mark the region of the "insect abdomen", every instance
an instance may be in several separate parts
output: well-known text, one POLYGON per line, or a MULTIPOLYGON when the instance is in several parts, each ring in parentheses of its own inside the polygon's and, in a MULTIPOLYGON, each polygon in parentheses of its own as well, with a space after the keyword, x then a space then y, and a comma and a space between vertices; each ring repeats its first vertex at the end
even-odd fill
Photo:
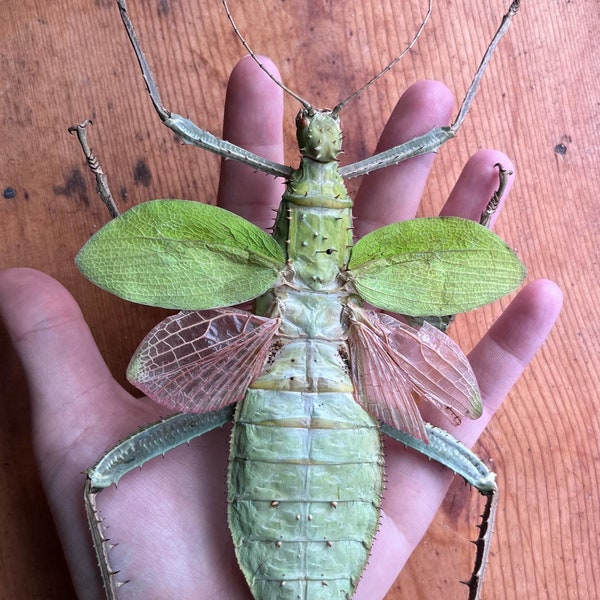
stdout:
POLYGON ((237 410, 231 447, 228 487, 229 521, 239 563, 257 600, 292 599, 314 600, 351 597, 366 562, 378 524, 383 475, 383 461, 379 432, 375 420, 362 409, 348 392, 316 392, 250 389, 237 410))

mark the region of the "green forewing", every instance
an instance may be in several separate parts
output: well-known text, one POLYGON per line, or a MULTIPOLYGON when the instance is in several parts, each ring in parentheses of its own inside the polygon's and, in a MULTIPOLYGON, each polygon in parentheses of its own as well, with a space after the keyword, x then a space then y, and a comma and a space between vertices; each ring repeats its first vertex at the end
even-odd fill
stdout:
POLYGON ((516 288, 525 277, 525 268, 516 255, 499 237, 484 227, 472 221, 454 217, 440 217, 410 220, 392 224, 369 233, 355 244, 349 263, 349 276, 359 294, 367 301, 377 307, 412 316, 453 314, 470 310, 499 298, 516 288))
POLYGON ((255 298, 273 286, 285 264, 285 258, 281 247, 269 236, 260 229, 244 219, 218 207, 184 200, 156 200, 138 205, 107 224, 88 241, 76 257, 76 264, 83 274, 95 284, 125 299, 143 304, 180 309, 197 310, 228 306, 255 298))

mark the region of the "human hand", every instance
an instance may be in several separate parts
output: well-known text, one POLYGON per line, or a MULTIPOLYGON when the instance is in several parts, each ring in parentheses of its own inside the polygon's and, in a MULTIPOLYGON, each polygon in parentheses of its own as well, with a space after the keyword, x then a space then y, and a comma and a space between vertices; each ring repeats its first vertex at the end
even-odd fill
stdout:
MULTIPOLYGON (((97 349, 75 301, 56 281, 36 271, 17 269, 0 272, 0 311, 28 376, 32 405, 34 445, 43 482, 80 599, 103 596, 83 510, 81 472, 94 463, 106 449, 144 424, 157 419, 164 409, 132 397, 113 380, 97 349)), ((113 566, 122 572, 117 578, 132 581, 121 588, 120 598, 249 598, 249 591, 238 569, 226 524, 225 477, 229 434, 227 430, 212 432, 125 477, 116 489, 105 490, 97 500, 113 541, 120 544, 111 551, 113 566)), ((452 474, 390 441, 386 446, 387 485, 381 525, 368 566, 359 585, 355 599, 382 598, 432 520, 444 496, 452 474)), ((524 288, 469 356, 478 379, 484 402, 484 415, 478 420, 449 430, 468 445, 472 445, 549 331, 560 308, 560 292, 552 282, 537 281, 524 288)), ((228 94, 225 134, 231 141, 282 163, 281 94, 247 58, 234 70, 228 94)), ((378 226, 414 216, 433 156, 426 155, 366 176, 355 203, 356 233, 359 237, 378 226)), ((268 228, 281 196, 281 184, 232 161, 223 163, 218 204, 268 228)), ((449 121, 452 103, 448 90, 435 82, 420 82, 403 96, 383 135, 381 148, 396 144, 449 121)), ((442 212, 477 219, 497 184, 496 161, 510 168, 510 161, 499 152, 483 151, 470 160, 442 212)))

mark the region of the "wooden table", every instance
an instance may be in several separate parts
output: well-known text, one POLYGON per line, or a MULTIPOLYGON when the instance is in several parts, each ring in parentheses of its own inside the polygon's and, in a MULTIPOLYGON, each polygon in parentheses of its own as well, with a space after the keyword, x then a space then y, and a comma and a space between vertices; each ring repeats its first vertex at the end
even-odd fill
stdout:
MULTIPOLYGON (((441 206, 467 157, 482 146, 503 149, 516 161, 518 180, 497 228, 529 267, 529 279, 548 277, 560 283, 566 295, 565 309, 554 331, 475 449, 497 470, 503 496, 486 589, 486 598, 600 598, 599 519, 600 440, 598 359, 600 346, 598 205, 600 142, 600 10, 597 2, 525 2, 492 62, 472 111, 459 137, 440 152, 425 198, 422 214, 434 214, 441 206)), ((215 201, 219 159, 176 143, 154 116, 112 0, 2 1, 0 154, 1 266, 31 266, 60 279, 80 303, 112 372, 122 381, 125 366, 138 341, 161 317, 161 311, 129 305, 95 288, 78 274, 72 259, 85 240, 107 220, 75 139, 67 134, 67 127, 86 118, 93 118, 92 141, 125 208, 156 196, 215 201)), ((406 44, 418 26, 425 2, 343 2, 264 1, 231 6, 254 48, 276 59, 286 84, 318 105, 331 105, 354 90, 406 44)), ((35 468, 31 448, 26 386, 17 360, 3 331, 0 370, 0 598, 67 598, 73 595, 60 547, 35 468)), ((216 133, 220 131, 227 75, 244 51, 236 41, 219 2, 132 2, 131 6, 167 105, 216 133)), ((416 49, 392 72, 345 110, 345 148, 350 160, 368 156, 395 101, 406 86, 419 78, 440 78, 461 98, 507 3, 503 0, 436 2, 432 19, 416 49)), ((465 589, 456 582, 468 572, 479 499, 457 479, 429 532, 387 598, 465 598, 465 589)), ((507 304, 505 300, 461 319, 454 335, 468 350, 507 304)), ((296 102, 287 101, 288 163, 296 162, 292 125, 296 102)))

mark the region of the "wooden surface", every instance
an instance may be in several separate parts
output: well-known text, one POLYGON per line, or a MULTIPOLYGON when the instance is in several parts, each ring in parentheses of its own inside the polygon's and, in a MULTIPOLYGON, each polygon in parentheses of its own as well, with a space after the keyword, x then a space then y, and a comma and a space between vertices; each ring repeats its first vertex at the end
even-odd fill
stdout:
MULTIPOLYGON (((423 214, 434 214, 441 206, 468 155, 485 146, 506 150, 518 167, 517 183, 499 223, 498 232, 516 248, 529 269, 529 279, 548 277, 560 283, 566 295, 564 311, 553 333, 475 449, 497 470, 503 496, 485 594, 487 598, 600 598, 599 517, 600 444, 598 359, 600 346, 598 205, 600 142, 600 7, 597 1, 539 2, 526 1, 492 63, 474 107, 459 137, 440 152, 426 195, 423 214)), ((79 275, 72 260, 82 243, 108 219, 98 200, 75 139, 67 134, 67 126, 92 117, 92 142, 124 207, 158 196, 214 201, 219 161, 199 150, 178 145, 153 114, 112 0, 0 1, 3 24, 0 40, 0 189, 14 188, 15 198, 0 197, 0 267, 29 266, 49 273, 68 287, 80 303, 106 359, 119 380, 138 341, 161 317, 161 311, 132 306, 96 289, 79 275)), ((255 50, 275 58, 288 85, 317 105, 328 106, 351 93, 406 43, 418 25, 425 2, 257 0, 231 6, 255 50)), ((30 447, 26 384, 3 331, 0 367, 0 598, 71 598, 68 574, 37 475, 30 447)), ((244 52, 233 36, 218 0, 132 2, 130 8, 141 32, 167 106, 218 134, 228 73, 244 52)), ((373 150, 376 137, 401 91, 418 78, 440 78, 461 98, 485 47, 507 6, 506 0, 436 2, 432 19, 416 50, 373 89, 345 109, 345 148, 350 160, 362 158, 373 150)), ((465 589, 457 583, 469 570, 478 499, 457 479, 434 523, 387 598, 466 598, 465 589)), ((465 349, 470 348, 506 304, 505 300, 461 320, 455 333, 465 349)), ((292 122, 297 104, 287 101, 288 162, 295 163, 292 122)))

